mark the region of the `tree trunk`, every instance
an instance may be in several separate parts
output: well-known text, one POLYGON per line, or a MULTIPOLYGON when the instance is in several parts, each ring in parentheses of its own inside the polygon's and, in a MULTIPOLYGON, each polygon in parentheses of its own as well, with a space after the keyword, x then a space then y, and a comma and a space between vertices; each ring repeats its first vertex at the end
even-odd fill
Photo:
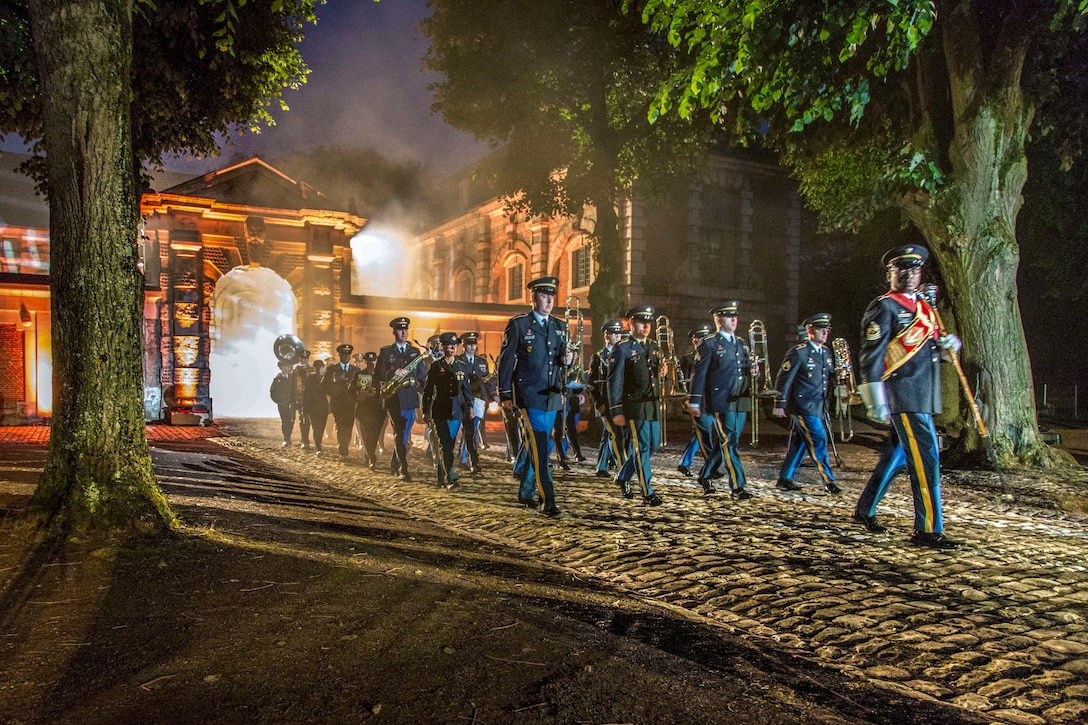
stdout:
POLYGON ((623 265, 624 261, 623 248, 614 201, 610 198, 594 201, 597 217, 594 232, 594 256, 598 265, 597 274, 589 289, 588 300, 594 323, 592 338, 594 348, 598 349, 603 346, 603 334, 600 328, 607 320, 622 316, 623 265))
MULTIPOLYGON (((965 422, 964 450, 986 456, 991 463, 1002 466, 1011 464, 1046 465, 1053 461, 1038 432, 1030 363, 1017 298, 1018 245, 1015 237, 1016 219, 1027 174, 1025 141, 1035 110, 1025 101, 1019 87, 1026 44, 988 58, 968 3, 957 3, 944 19, 942 37, 947 67, 953 131, 948 146, 949 182, 931 193, 902 197, 901 205, 911 222, 920 230, 939 263, 958 333, 964 342, 960 357, 969 383, 993 394, 981 401, 990 439, 984 440, 972 422, 965 422)), ((960 416, 973 418, 961 395, 960 416)), ((943 317, 951 317, 946 305, 943 317)))
POLYGON ((41 76, 51 236, 51 291, 54 409, 47 461, 31 505, 58 530, 74 532, 118 528, 159 529, 172 525, 173 517, 153 475, 143 416, 142 353, 143 280, 137 269, 135 167, 131 144, 131 0, 30 0, 31 30, 41 76))

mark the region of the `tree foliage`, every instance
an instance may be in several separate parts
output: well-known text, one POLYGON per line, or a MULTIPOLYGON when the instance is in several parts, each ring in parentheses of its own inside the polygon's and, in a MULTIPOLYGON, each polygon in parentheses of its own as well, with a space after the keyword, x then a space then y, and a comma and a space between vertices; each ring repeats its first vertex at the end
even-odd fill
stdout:
POLYGON ((675 65, 675 52, 634 18, 623 13, 619 0, 432 0, 433 14, 422 24, 431 41, 425 64, 445 78, 433 84, 435 107, 450 124, 504 149, 491 173, 495 192, 507 196, 512 206, 535 214, 580 216, 586 204, 597 207, 596 254, 599 269, 589 303, 597 318, 620 313, 619 240, 614 205, 637 181, 640 194, 659 194, 675 175, 690 171, 704 149, 710 128, 672 118, 652 128, 644 112, 662 80, 675 65))
MULTIPOLYGON (((138 160, 157 164, 164 154, 216 156, 221 138, 242 131, 258 132, 263 125, 274 125, 273 108, 288 109, 283 92, 303 84, 309 72, 298 49, 306 25, 316 22, 315 3, 323 0, 143 0, 134 6, 132 31, 133 63, 131 76, 133 152, 138 160)), ((13 0, 0 7, 0 135, 16 134, 42 149, 42 108, 37 61, 30 36, 27 0, 13 0)), ((42 182, 39 160, 28 166, 42 182)))
MULTIPOLYGON (((1043 462, 1050 459, 1038 436, 1031 391, 1031 375, 1017 300, 1016 279, 1019 255, 1015 231, 1028 169, 1025 146, 1031 136, 1049 135, 1067 165, 1080 154, 1086 128, 1085 91, 1088 75, 1087 1, 1081 0, 1035 0, 995 3, 982 0, 841 0, 829 3, 771 0, 647 0, 642 18, 687 54, 689 62, 661 86, 648 116, 685 115, 705 107, 738 138, 765 142, 777 150, 798 176, 805 197, 829 227, 856 228, 883 208, 896 207, 933 250, 953 308, 944 312, 965 338, 964 359, 991 397, 983 403, 991 415, 991 459, 1043 462)), ((968 432, 963 442, 968 449, 982 450, 982 441, 968 432)))

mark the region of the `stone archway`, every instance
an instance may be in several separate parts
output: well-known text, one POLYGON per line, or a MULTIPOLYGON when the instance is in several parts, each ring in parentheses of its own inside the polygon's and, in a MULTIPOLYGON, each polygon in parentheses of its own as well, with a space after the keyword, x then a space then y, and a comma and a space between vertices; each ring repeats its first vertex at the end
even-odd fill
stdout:
POLYGON ((257 266, 238 266, 218 279, 211 297, 211 349, 209 357, 210 389, 216 417, 277 417, 277 410, 269 395, 269 387, 278 370, 273 344, 278 335, 295 333, 297 303, 289 283, 271 269, 257 266))

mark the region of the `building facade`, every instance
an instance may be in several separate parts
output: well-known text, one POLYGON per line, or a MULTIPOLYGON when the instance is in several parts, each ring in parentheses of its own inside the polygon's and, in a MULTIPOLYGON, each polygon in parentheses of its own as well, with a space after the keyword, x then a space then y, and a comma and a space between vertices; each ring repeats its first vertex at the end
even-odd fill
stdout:
MULTIPOLYGON (((392 340, 388 320, 405 314, 413 320, 411 337, 420 342, 441 331, 481 332, 480 354, 498 356, 506 321, 532 304, 524 285, 538 276, 553 275, 561 280, 554 315, 565 317, 588 349, 594 322, 587 295, 599 265, 591 245, 596 213, 588 207, 579 218, 512 215, 498 197, 462 205, 448 220, 396 240, 389 267, 367 270, 384 242, 363 232, 369 220, 336 207, 318 191, 255 158, 141 196, 140 246, 145 282, 145 408, 147 419, 196 424, 215 416, 276 415, 266 389, 277 371, 272 342, 282 334, 296 334, 316 358, 333 358, 336 345, 349 341, 359 352, 378 349, 392 340), (394 271, 405 279, 394 291, 382 284, 394 271)), ((793 339, 797 316, 800 248, 809 231, 797 191, 778 167, 733 158, 713 157, 702 175, 667 204, 649 205, 634 195, 619 204, 624 296, 627 304, 654 304, 670 321, 681 354, 686 351, 686 330, 709 319, 708 309, 726 299, 741 300, 742 331, 755 319, 766 328, 771 360, 777 361, 793 339)), ((47 420, 52 410, 47 206, 33 197, 32 182, 0 169, 0 198, 0 424, 47 420)))

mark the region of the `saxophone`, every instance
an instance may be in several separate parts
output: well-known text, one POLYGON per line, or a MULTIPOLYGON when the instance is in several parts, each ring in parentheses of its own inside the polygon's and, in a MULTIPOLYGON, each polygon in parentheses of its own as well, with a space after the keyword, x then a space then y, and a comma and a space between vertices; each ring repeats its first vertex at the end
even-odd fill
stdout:
POLYGON ((405 368, 402 375, 396 375, 381 386, 379 393, 382 397, 389 397, 398 392, 403 388, 407 388, 414 384, 414 380, 411 375, 413 370, 424 360, 425 357, 421 352, 417 357, 413 358, 405 368))

